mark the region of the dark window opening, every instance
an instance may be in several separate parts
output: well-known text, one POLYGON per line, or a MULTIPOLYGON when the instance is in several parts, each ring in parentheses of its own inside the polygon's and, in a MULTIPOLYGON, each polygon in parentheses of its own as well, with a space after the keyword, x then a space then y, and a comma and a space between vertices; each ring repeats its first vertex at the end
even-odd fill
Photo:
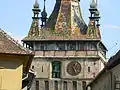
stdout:
POLYGON ((39 81, 36 81, 36 90, 39 90, 39 81))
POLYGON ((58 81, 55 81, 54 84, 55 89, 53 90, 58 90, 58 81))
POLYGON ((64 81, 63 88, 63 90, 68 90, 67 87, 67 81, 64 81))
POLYGON ((84 51, 85 49, 85 43, 79 43, 79 45, 78 49, 84 51))
POLYGON ((56 46, 57 46, 56 50, 65 50, 65 43, 57 43, 56 46))
POLYGON ((47 42, 46 50, 56 50, 56 46, 57 47, 55 42, 49 42, 48 44, 47 42))
POLYGON ((70 42, 68 43, 67 44, 67 50, 76 50, 76 43, 74 42, 75 43, 70 42))
POLYGON ((87 46, 88 50, 97 50, 97 48, 95 44, 96 43, 87 43, 87 46))
POLYGON ((94 65, 96 65, 96 61, 94 59, 94 65))
POLYGON ((88 72, 90 72, 90 67, 88 67, 88 72))
POLYGON ((61 72, 61 62, 59 61, 55 61, 53 62, 52 63, 52 78, 60 78, 61 72))
POLYGON ((49 82, 47 81, 45 81, 45 90, 49 90, 49 82))
POLYGON ((40 43, 35 43, 35 47, 34 50, 36 50, 36 51, 41 49, 40 43))
POLYGON ((43 50, 46 50, 46 44, 45 43, 41 43, 41 48, 39 49, 43 50))
POLYGON ((77 90, 77 82, 75 81, 73 81, 73 90, 77 90))
POLYGON ((83 90, 87 90, 86 86, 87 87, 86 81, 84 81, 82 82, 83 90))
POLYGON ((42 67, 42 73, 43 71, 43 65, 42 67))

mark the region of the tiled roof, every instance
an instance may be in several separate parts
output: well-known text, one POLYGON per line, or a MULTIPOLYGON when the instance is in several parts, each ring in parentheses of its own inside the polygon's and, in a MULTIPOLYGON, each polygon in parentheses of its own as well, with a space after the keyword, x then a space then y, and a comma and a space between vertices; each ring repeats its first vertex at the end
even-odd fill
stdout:
POLYGON ((110 58, 106 66, 107 69, 110 69, 118 65, 119 63, 120 65, 120 49, 115 55, 110 58))
POLYGON ((12 38, 5 32, 1 29, 0 30, 0 53, 4 53, 15 54, 26 54, 30 55, 31 54, 32 56, 33 52, 32 51, 28 50, 23 47, 17 42, 12 38))
POLYGON ((90 22, 88 26, 85 23, 82 17, 81 11, 79 5, 79 0, 78 1, 74 0, 56 0, 56 3, 54 9, 52 13, 48 19, 47 23, 46 24, 42 29, 38 29, 38 21, 34 20, 32 21, 36 23, 37 24, 32 23, 28 36, 23 39, 26 40, 73 40, 90 39, 95 39, 99 40, 101 39, 100 35, 99 28, 98 28, 93 25, 91 27, 92 22, 90 22))

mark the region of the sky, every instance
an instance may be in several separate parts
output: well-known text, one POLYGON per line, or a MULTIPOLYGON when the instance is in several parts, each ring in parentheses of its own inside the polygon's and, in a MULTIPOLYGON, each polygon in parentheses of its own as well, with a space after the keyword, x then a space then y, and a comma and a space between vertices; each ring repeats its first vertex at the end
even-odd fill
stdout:
MULTIPOLYGON (((0 28, 2 29, 15 39, 20 41, 22 39, 26 36, 27 36, 30 26, 32 22, 32 18, 33 14, 32 10, 35 0, 1 0, 0 7, 0 28)), ((101 26, 100 26, 102 38, 103 43, 104 43, 108 50, 107 54, 107 58, 108 58, 114 55, 120 48, 120 20, 120 10, 119 12, 120 4, 120 0, 98 0, 98 8, 100 12, 101 17, 100 22, 101 26)), ((89 13, 89 5, 91 1, 92 0, 81 0, 80 5, 82 13, 83 18, 86 23, 87 24, 88 24, 89 18, 88 18, 90 14, 89 13)), ((46 9, 49 17, 50 13, 51 14, 54 7, 55 3, 56 0, 46 0, 46 9)), ((38 0, 38 1, 40 5, 40 9, 43 10, 43 1, 45 0, 38 0)))

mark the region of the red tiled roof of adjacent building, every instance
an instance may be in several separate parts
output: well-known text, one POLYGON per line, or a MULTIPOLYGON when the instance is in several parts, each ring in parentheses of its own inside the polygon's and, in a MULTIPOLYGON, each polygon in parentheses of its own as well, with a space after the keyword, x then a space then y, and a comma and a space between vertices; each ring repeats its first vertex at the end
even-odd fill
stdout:
POLYGON ((0 30, 0 53, 4 54, 2 53, 11 54, 18 54, 29 55, 33 55, 33 52, 30 50, 26 49, 23 47, 16 41, 12 38, 5 32, 1 29, 0 30))

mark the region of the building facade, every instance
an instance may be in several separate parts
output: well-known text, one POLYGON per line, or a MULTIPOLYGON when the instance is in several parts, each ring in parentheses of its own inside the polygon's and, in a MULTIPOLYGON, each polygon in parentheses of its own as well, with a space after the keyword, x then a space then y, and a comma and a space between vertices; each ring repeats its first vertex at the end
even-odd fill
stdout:
POLYGON ((56 0, 56 3, 53 11, 49 18, 47 18, 47 14, 45 8, 45 1, 44 4, 44 8, 42 12, 41 13, 41 17, 39 17, 39 13, 41 10, 39 9, 39 5, 37 1, 35 1, 33 12, 34 14, 32 23, 28 34, 23 40, 23 44, 28 48, 34 51, 35 51, 35 56, 33 61, 32 64, 35 68, 36 73, 36 78, 34 82, 31 90, 85 90, 86 88, 87 83, 91 81, 101 70, 104 66, 106 58, 106 52, 107 50, 101 40, 99 19, 99 12, 97 8, 97 5, 94 0, 92 0, 92 2, 90 5, 90 10, 89 8, 90 14, 91 14, 89 18, 90 20, 88 25, 87 26, 82 17, 80 5, 80 0, 56 0), (39 20, 40 18, 42 22, 41 27, 39 27, 39 20))
POLYGON ((120 71, 119 73, 120 67, 120 50, 118 53, 109 59, 108 63, 107 63, 105 68, 98 74, 96 78, 89 83, 88 88, 90 88, 92 90, 119 90, 120 88, 120 71))
POLYGON ((0 90, 22 90, 22 84, 23 76, 27 75, 34 55, 32 52, 32 51, 26 49, 20 45, 6 33, 2 30, 0 28, 0 90))

